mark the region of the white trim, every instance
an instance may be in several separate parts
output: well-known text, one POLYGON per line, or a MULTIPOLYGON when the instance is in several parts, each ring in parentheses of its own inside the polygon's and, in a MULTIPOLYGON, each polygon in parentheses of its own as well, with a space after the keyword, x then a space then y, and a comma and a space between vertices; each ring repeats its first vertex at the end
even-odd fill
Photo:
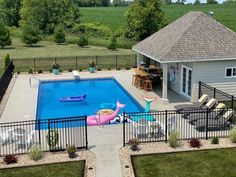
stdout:
POLYGON ((225 67, 225 78, 228 79, 232 78, 236 78, 236 74, 234 77, 233 73, 233 69, 235 69, 236 71, 236 67, 225 67), (226 76, 227 72, 226 73, 227 69, 231 69, 231 76, 226 76))
MULTIPOLYGON (((188 72, 190 69, 192 76, 191 74, 191 78, 192 80, 193 76, 192 68, 189 67, 185 65, 181 64, 181 68, 180 81, 180 91, 181 95, 182 95, 188 98, 189 99, 193 98, 192 97, 192 95, 193 83, 191 79, 191 96, 189 96, 186 92, 185 94, 182 90, 183 86, 183 68, 186 68, 186 78, 188 81, 188 72)), ((188 89, 188 87, 186 84, 186 89, 188 89)), ((188 90, 185 91, 188 92, 188 90)), ((187 81, 186 82, 187 84, 187 81)))
POLYGON ((183 61, 184 60, 180 60, 166 61, 160 61, 160 59, 158 59, 152 56, 139 51, 140 50, 138 50, 134 48, 131 49, 133 50, 154 60, 160 63, 177 63, 192 62, 200 62, 215 61, 220 61, 235 60, 236 62, 236 57, 234 58, 212 58, 210 59, 211 58, 205 59, 201 58, 197 59, 187 59, 183 61))

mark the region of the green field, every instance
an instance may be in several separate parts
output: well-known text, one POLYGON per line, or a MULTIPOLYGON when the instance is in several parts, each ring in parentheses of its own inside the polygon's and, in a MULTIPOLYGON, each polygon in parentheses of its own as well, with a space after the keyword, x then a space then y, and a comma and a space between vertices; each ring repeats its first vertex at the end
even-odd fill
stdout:
POLYGON ((232 149, 209 150, 189 152, 184 152, 164 154, 151 155, 141 156, 137 156, 132 158, 133 164, 134 170, 135 168, 136 177, 235 177, 236 171, 236 148, 232 149))
MULTIPOLYGON (((163 5, 162 8, 169 22, 171 22, 188 12, 191 11, 201 11, 206 13, 210 11, 214 11, 214 18, 221 23, 228 27, 234 31, 236 31, 236 3, 231 3, 233 4, 227 4, 205 5, 163 5)), ((85 22, 99 22, 104 24, 111 28, 114 32, 117 28, 123 25, 126 25, 126 19, 125 14, 128 8, 126 7, 93 7, 91 8, 81 8, 82 16, 83 14, 82 21, 85 22)))
POLYGON ((80 161, 76 162, 71 162, 55 164, 45 165, 30 167, 15 168, 9 169, 4 169, 0 170, 1 177, 83 177, 84 166, 84 162, 83 161, 80 161))

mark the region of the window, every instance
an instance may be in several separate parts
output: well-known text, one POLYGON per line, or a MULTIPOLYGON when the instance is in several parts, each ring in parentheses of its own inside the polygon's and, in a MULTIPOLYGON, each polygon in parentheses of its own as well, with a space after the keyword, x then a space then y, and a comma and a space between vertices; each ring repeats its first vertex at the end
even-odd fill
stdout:
POLYGON ((226 78, 231 77, 236 77, 236 67, 229 67, 225 69, 225 76, 226 78))

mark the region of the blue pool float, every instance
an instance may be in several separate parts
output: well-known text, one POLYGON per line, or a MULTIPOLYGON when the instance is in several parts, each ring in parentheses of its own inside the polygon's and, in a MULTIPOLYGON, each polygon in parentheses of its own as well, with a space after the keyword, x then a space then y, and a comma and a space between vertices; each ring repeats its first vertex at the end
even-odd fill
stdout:
POLYGON ((113 109, 113 111, 116 107, 116 104, 112 103, 103 103, 99 106, 103 109, 113 109))
POLYGON ((86 95, 77 96, 67 97, 63 97, 58 100, 61 102, 77 102, 84 101, 85 100, 87 95, 85 94, 86 95))

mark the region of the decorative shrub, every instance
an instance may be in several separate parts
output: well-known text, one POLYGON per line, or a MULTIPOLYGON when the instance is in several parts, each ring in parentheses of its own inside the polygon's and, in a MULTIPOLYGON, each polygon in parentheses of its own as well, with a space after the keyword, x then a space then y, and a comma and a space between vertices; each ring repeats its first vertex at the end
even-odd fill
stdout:
POLYGON ((78 40, 77 43, 78 46, 83 47, 88 46, 88 37, 85 35, 81 35, 78 40))
POLYGON ((38 74, 44 73, 43 72, 43 70, 38 70, 38 74))
POLYGON ((59 69, 60 67, 60 65, 56 63, 55 62, 52 66, 53 69, 59 69))
POLYGON ((108 70, 111 70, 111 68, 108 68, 108 70))
POLYGON ((5 69, 7 67, 10 62, 10 55, 8 54, 4 57, 5 69))
POLYGON ((88 67, 95 67, 96 65, 94 61, 90 61, 88 65, 90 66, 88 67))
POLYGON ((211 144, 219 144, 219 138, 217 137, 213 137, 211 140, 211 144))
POLYGON ((126 70, 130 70, 130 68, 128 67, 126 67, 126 70))
POLYGON ((28 71, 28 74, 33 74, 33 68, 31 66, 28 71))
POLYGON ((110 40, 107 48, 110 50, 116 50, 117 48, 117 40, 115 35, 112 35, 111 39, 110 40))
POLYGON ((190 146, 196 148, 194 147, 199 148, 201 147, 201 143, 199 139, 195 138, 192 138, 189 142, 190 146))
POLYGON ((59 25, 55 28, 54 33, 54 40, 57 44, 61 45, 59 44, 65 43, 66 39, 66 36, 64 28, 62 25, 59 25))
POLYGON ((17 74, 20 74, 20 71, 17 71, 17 74))
POLYGON ((18 160, 16 156, 12 155, 5 155, 4 159, 3 159, 6 164, 18 163, 17 162, 18 160))
POLYGON ((68 68, 68 72, 72 72, 73 70, 71 67, 69 70, 68 68))
POLYGON ((229 137, 232 143, 236 143, 236 128, 235 127, 231 129, 229 133, 229 137))
POLYGON ((40 147, 36 145, 34 147, 33 145, 29 151, 29 155, 30 159, 37 161, 43 158, 43 153, 40 147))
POLYGON ((179 133, 177 132, 171 132, 169 136, 169 146, 173 148, 175 148, 179 146, 180 145, 179 138, 179 133))
POLYGON ((67 152, 68 153, 75 153, 76 152, 76 148, 73 144, 72 146, 68 146, 66 150, 67 152))
POLYGON ((121 70, 121 68, 119 67, 117 67, 117 70, 121 70))
POLYGON ((137 139, 130 139, 128 143, 130 145, 130 149, 133 151, 139 150, 138 149, 138 145, 139 143, 137 139))
POLYGON ((99 68, 96 70, 100 71, 103 69, 99 68))
POLYGON ((84 70, 83 69, 79 69, 80 72, 84 70))

